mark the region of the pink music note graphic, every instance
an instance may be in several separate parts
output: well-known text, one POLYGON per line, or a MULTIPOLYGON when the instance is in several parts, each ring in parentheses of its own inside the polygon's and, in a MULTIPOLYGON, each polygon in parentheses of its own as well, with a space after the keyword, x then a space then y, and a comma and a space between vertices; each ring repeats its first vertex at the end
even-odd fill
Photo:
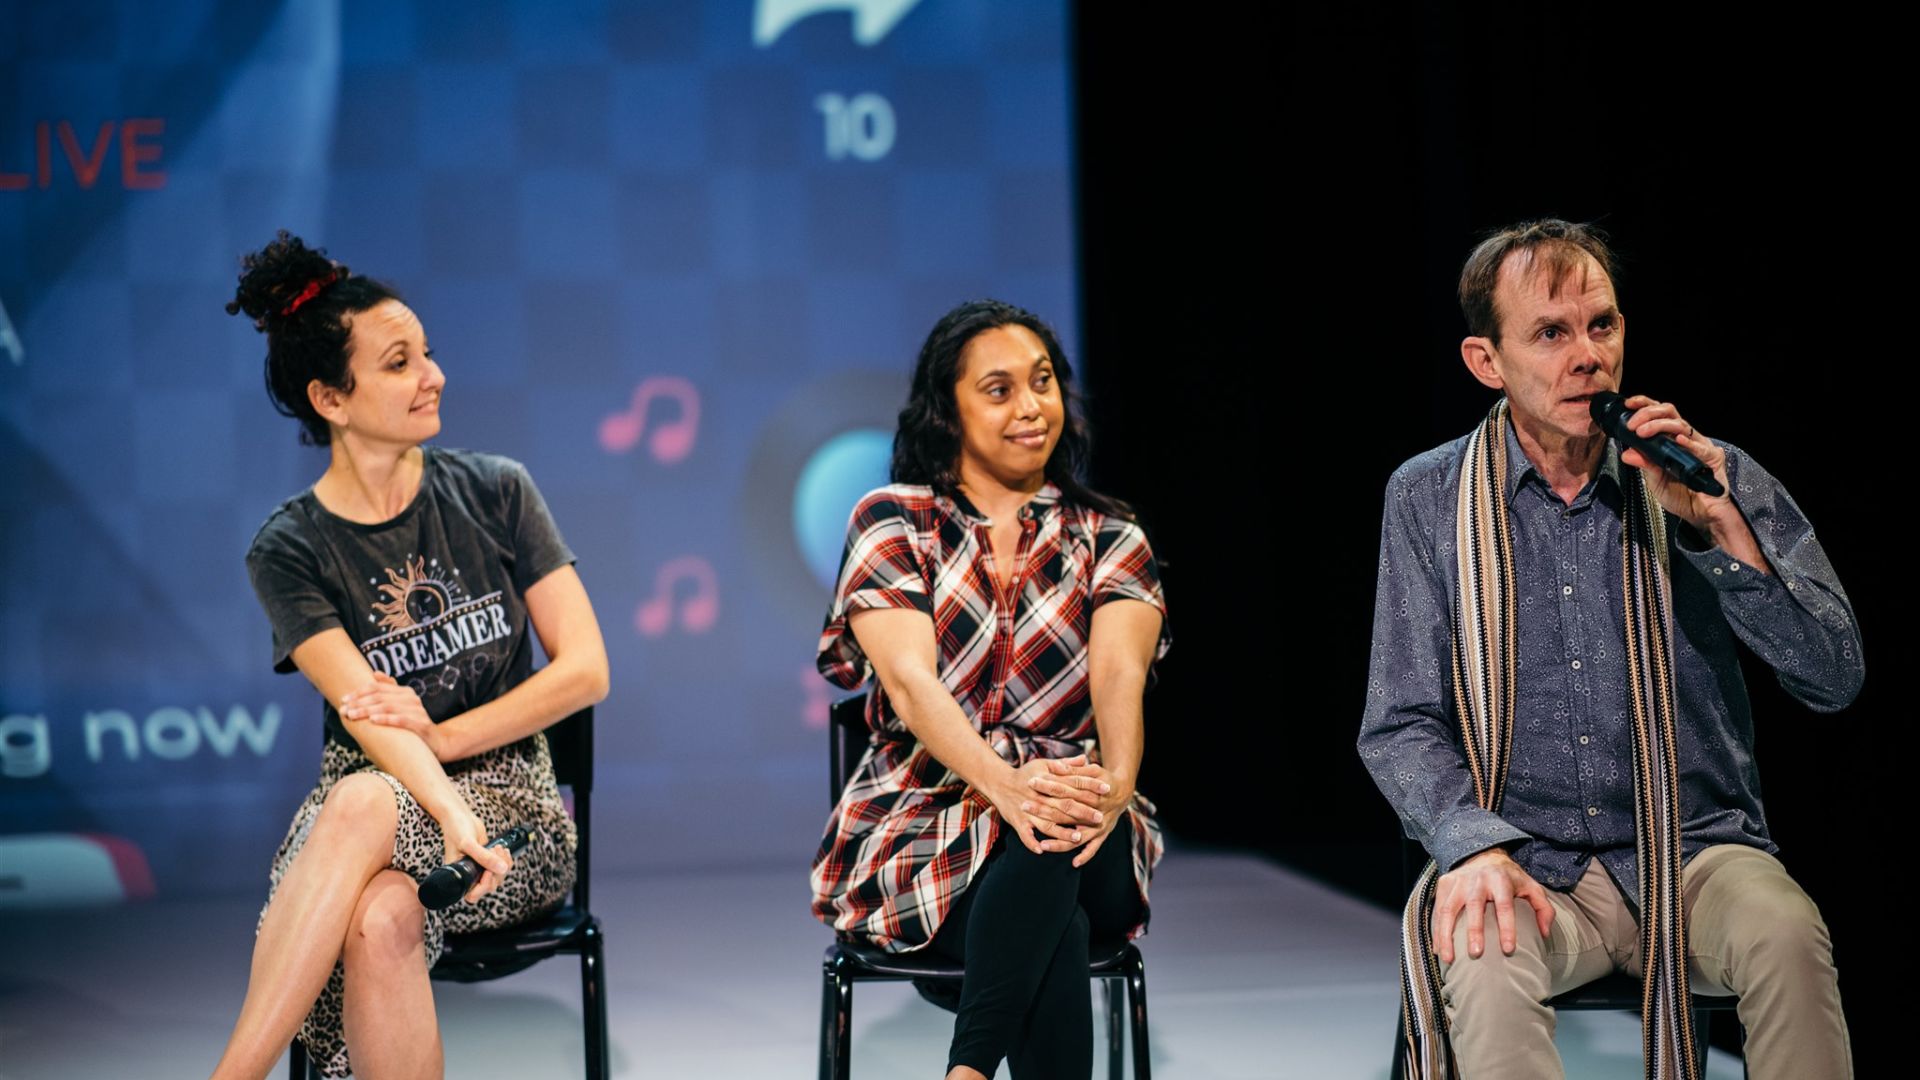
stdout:
POLYGON ((719 601, 717 577, 711 565, 702 557, 689 555, 673 559, 662 565, 656 574, 653 595, 638 606, 634 616, 635 627, 641 635, 651 638, 661 637, 673 627, 676 621, 689 634, 704 634, 718 621, 719 601), (678 584, 684 581, 692 586, 691 594, 675 610, 674 595, 678 584))
POLYGON ((648 449, 654 459, 664 464, 676 463, 691 454, 697 436, 700 414, 700 394, 692 382, 680 376, 662 375, 647 377, 636 386, 628 410, 607 415, 598 426, 598 442, 608 454, 624 453, 632 449, 646 433, 649 406, 657 398, 664 398, 676 404, 679 416, 656 425, 648 442, 648 449))
POLYGON ((808 665, 798 669, 798 677, 803 696, 801 715, 804 727, 814 730, 825 729, 829 724, 832 694, 830 688, 815 666, 808 665))

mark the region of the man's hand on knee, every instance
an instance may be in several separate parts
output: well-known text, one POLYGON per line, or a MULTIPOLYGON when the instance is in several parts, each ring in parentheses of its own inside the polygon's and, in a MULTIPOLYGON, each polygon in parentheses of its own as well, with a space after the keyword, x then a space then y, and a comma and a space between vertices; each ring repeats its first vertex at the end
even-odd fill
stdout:
POLYGON ((1555 914, 1544 887, 1532 879, 1503 848, 1495 847, 1471 856, 1437 880, 1432 928, 1435 949, 1443 964, 1454 962, 1454 931, 1464 909, 1468 956, 1478 959, 1484 952, 1484 921, 1486 904, 1493 903, 1501 951, 1511 956, 1517 947, 1516 898, 1530 906, 1543 939, 1549 932, 1555 914))

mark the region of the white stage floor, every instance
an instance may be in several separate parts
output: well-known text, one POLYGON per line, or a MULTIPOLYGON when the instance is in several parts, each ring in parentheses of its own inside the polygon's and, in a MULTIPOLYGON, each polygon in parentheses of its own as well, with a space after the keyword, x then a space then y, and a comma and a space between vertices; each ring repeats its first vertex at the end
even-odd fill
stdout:
MULTIPOLYGON (((1386 1078, 1397 1002, 1394 916, 1253 857, 1175 851, 1156 874, 1153 931, 1140 943, 1147 960, 1154 1073, 1161 1080, 1386 1078)), ((614 1075, 635 1078, 808 1078, 816 1076, 821 954, 830 935, 807 914, 804 866, 786 870, 596 879, 594 903, 606 926, 614 1075)), ((218 1055, 243 992, 257 900, 200 900, 71 913, 0 913, 0 1077, 4 1080, 205 1077, 218 1055)), ((483 986, 436 984, 450 1078, 511 1080, 582 1075, 577 962, 564 957, 483 986)), ((856 988, 853 1074, 858 1079, 939 1077, 952 1016, 922 1002, 906 984, 873 984, 856 988)), ((1587 1013, 1562 1016, 1558 1041, 1572 1077, 1639 1077, 1637 1016, 1587 1013)), ((1708 1067, 1711 1080, 1740 1077, 1740 1062, 1716 1051, 1708 1067)), ((1095 1075, 1105 1076, 1102 1046, 1095 1075)))

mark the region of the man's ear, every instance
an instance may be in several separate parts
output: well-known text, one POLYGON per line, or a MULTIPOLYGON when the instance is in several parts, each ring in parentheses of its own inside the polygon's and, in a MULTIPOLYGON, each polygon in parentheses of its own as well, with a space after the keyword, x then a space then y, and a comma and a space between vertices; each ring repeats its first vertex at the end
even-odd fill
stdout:
POLYGON ((1463 340, 1460 347, 1462 360, 1474 378, 1489 388, 1504 389, 1504 384, 1494 363, 1497 348, 1489 338, 1478 336, 1469 336, 1463 340))

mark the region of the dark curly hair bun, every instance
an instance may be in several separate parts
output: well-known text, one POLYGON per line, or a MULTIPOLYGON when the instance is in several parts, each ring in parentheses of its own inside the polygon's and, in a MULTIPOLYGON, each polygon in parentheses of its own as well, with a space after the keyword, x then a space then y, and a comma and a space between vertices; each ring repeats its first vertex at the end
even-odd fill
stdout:
POLYGON ((277 411, 302 422, 302 442, 321 446, 330 442, 330 428, 311 406, 307 388, 314 380, 349 393, 353 386, 349 366, 352 316, 384 301, 400 299, 395 290, 328 258, 324 249, 312 247, 283 229, 263 249, 243 256, 235 297, 224 306, 228 314, 245 314, 268 339, 265 373, 267 389, 277 411))
POLYGON ((282 229, 266 247, 243 257, 239 282, 234 299, 225 305, 228 314, 246 313, 258 330, 267 331, 270 320, 280 317, 287 307, 311 285, 331 275, 350 277, 348 268, 327 259, 324 249, 309 248, 302 239, 282 229))

